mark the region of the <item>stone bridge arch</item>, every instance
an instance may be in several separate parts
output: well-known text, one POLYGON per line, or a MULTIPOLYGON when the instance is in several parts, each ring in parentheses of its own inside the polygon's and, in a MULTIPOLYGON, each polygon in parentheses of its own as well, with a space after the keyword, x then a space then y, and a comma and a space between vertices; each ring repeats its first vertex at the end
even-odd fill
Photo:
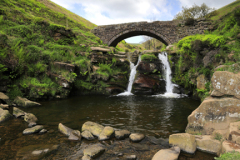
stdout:
POLYGON ((206 29, 207 31, 212 22, 208 22, 203 19, 195 22, 193 25, 189 26, 184 26, 185 22, 183 21, 165 21, 143 22, 138 22, 128 23, 109 25, 99 26, 93 29, 92 33, 99 37, 103 42, 104 43, 109 45, 110 46, 115 46, 122 40, 133 36, 142 35, 146 35, 157 39, 167 45, 172 44, 178 41, 186 36, 196 34, 203 34, 206 29))

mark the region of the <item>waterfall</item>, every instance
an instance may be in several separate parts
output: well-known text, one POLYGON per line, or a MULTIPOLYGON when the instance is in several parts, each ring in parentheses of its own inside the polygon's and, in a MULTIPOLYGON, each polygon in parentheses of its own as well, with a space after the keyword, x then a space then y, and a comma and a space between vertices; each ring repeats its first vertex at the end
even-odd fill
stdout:
POLYGON ((163 53, 159 53, 158 58, 159 56, 159 59, 162 63, 163 64, 165 77, 166 83, 166 93, 162 95, 158 95, 160 96, 167 97, 177 98, 181 96, 181 95, 174 93, 173 94, 173 89, 175 85, 176 87, 176 84, 173 84, 171 80, 172 80, 171 73, 172 73, 171 71, 170 64, 169 64, 167 52, 161 52, 163 53))
POLYGON ((135 66, 134 63, 132 63, 129 56, 128 57, 130 63, 130 67, 131 73, 130 71, 129 81, 127 89, 128 90, 122 93, 118 94, 118 96, 124 96, 133 95, 131 92, 133 83, 135 78, 136 73, 136 69, 139 64, 141 61, 141 55, 139 55, 137 64, 135 66))

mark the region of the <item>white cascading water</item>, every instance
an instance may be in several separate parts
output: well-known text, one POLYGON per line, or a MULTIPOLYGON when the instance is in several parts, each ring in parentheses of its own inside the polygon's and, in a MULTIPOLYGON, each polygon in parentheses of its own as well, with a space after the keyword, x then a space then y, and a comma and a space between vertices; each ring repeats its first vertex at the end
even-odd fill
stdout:
POLYGON ((136 73, 136 69, 139 64, 141 61, 141 55, 139 55, 138 61, 136 65, 130 61, 130 57, 128 57, 130 64, 130 68, 131 72, 129 77, 129 81, 127 89, 128 90, 124 92, 117 95, 118 96, 124 96, 133 95, 131 92, 133 83, 135 78, 136 73))
POLYGON ((173 84, 171 80, 172 79, 171 74, 172 73, 171 70, 170 65, 168 61, 168 57, 167 52, 162 52, 161 54, 160 52, 158 56, 164 66, 165 77, 166 83, 166 93, 162 95, 158 95, 160 96, 169 97, 177 98, 181 96, 181 95, 171 92, 173 91, 173 87, 177 84, 173 84))

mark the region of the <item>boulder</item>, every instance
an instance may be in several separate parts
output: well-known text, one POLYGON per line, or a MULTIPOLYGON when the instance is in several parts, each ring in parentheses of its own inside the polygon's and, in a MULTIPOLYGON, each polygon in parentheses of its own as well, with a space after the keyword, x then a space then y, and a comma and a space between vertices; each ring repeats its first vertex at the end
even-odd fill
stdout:
POLYGON ((98 139, 102 141, 102 140, 106 140, 110 139, 113 135, 115 130, 111 127, 110 126, 106 126, 106 128, 105 126, 102 132, 101 132, 98 138, 98 139))
POLYGON ((9 105, 5 104, 0 104, 0 108, 7 110, 9 109, 9 105))
POLYGON ((212 85, 214 89, 215 90, 225 95, 230 95, 240 99, 240 75, 225 71, 215 71, 213 75, 211 81, 212 85))
POLYGON ((91 47, 92 52, 93 51, 106 52, 111 52, 111 50, 109 49, 98 47, 91 47))
POLYGON ((140 133, 132 133, 132 135, 131 133, 129 137, 132 142, 138 142, 142 141, 145 137, 145 135, 140 133))
POLYGON ((221 142, 219 140, 211 139, 213 138, 209 135, 205 135, 201 136, 195 136, 196 140, 197 149, 201 150, 202 151, 207 152, 211 154, 214 154, 219 156, 221 152, 221 147, 222 149, 221 142))
POLYGON ((83 132, 82 132, 81 136, 86 139, 89 140, 94 140, 95 139, 93 135, 92 135, 90 131, 86 130, 83 132))
POLYGON ((32 123, 34 123, 38 121, 37 117, 33 114, 31 113, 25 113, 24 118, 24 120, 28 123, 34 122, 32 123))
POLYGON ((25 115, 25 112, 20 109, 16 107, 13 107, 13 115, 17 118, 25 115))
POLYGON ((0 123, 7 120, 8 119, 12 116, 9 112, 8 110, 4 110, 0 108, 0 123))
POLYGON ((119 130, 115 131, 115 138, 121 140, 127 138, 128 138, 131 133, 127 130, 119 130))
POLYGON ((59 123, 58 128, 59 131, 67 136, 71 136, 70 135, 72 132, 74 130, 66 126, 61 123, 59 123))
POLYGON ((24 135, 29 134, 37 133, 43 129, 43 126, 41 125, 38 125, 34 126, 35 127, 25 129, 23 132, 24 135))
POLYGON ((215 130, 227 130, 229 126, 230 123, 235 121, 240 120, 240 100, 235 98, 230 98, 226 97, 221 99, 217 98, 207 97, 201 104, 201 105, 188 116, 188 124, 186 130, 187 133, 195 134, 199 134, 199 133, 203 135, 206 134, 211 134, 215 130))
POLYGON ((227 132, 227 136, 226 136, 228 140, 229 140, 240 145, 240 122, 233 122, 232 124, 231 122, 227 132))
POLYGON ((95 144, 93 145, 92 145, 88 147, 85 149, 84 148, 83 154, 84 152, 84 156, 88 156, 92 158, 95 158, 101 155, 105 150, 106 149, 102 146, 104 145, 99 144, 95 144))
POLYGON ((70 140, 76 140, 74 141, 78 140, 81 140, 81 135, 80 131, 76 130, 74 130, 69 134, 71 135, 67 138, 70 140))
POLYGON ((29 100, 25 98, 22 98, 18 96, 14 99, 14 103, 18 106, 23 107, 27 107, 38 106, 42 104, 35 102, 29 100))
POLYGON ((214 97, 220 97, 224 96, 224 93, 222 93, 216 90, 214 90, 211 92, 211 96, 214 97))
POLYGON ((197 79, 197 89, 205 89, 205 87, 206 79, 204 74, 202 74, 198 76, 197 79))
POLYGON ((88 121, 84 123, 82 127, 82 132, 86 130, 90 131, 92 134, 93 135, 99 137, 100 133, 103 131, 104 127, 104 126, 101 125, 90 121, 88 121))
MULTIPOLYGON (((9 98, 9 97, 3 93, 1 91, 0 94, 0 100, 2 100, 5 102, 10 99, 9 98)), ((2 101, 0 101, 0 102, 1 102, 2 101)))
POLYGON ((173 134, 169 136, 169 144, 173 146, 177 146, 180 147, 181 150, 188 153, 193 154, 196 150, 196 145, 195 136, 192 135, 187 133, 179 133, 177 134, 173 134))
POLYGON ((230 141, 223 141, 222 144, 222 153, 231 152, 235 152, 233 151, 240 152, 240 145, 237 144, 230 141))
POLYGON ((153 160, 177 160, 180 153, 180 148, 177 146, 175 146, 169 149, 162 149, 155 154, 152 159, 153 160))

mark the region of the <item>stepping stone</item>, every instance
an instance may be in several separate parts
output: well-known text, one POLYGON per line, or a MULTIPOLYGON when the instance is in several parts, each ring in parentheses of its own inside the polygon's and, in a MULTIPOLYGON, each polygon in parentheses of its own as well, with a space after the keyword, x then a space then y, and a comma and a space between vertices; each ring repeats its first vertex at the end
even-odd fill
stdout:
POLYGON ((119 131, 115 131, 115 135, 116 139, 122 140, 126 138, 128 138, 131 133, 127 130, 117 130, 119 131))
POLYGON ((104 127, 104 126, 101 125, 90 121, 88 121, 84 123, 82 127, 82 132, 86 130, 90 131, 92 134, 93 135, 99 137, 100 133, 103 131, 104 127))
POLYGON ((17 118, 25 115, 25 112, 20 109, 16 107, 13 107, 13 115, 17 118))
POLYGON ((102 146, 104 145, 98 144, 94 144, 96 145, 92 145, 88 147, 85 149, 84 148, 83 154, 84 152, 84 156, 88 156, 92 158, 95 158, 101 155, 105 150, 106 149, 102 146))
POLYGON ((8 110, 4 110, 0 108, 0 123, 7 120, 8 119, 12 116, 9 112, 8 110))
POLYGON ((180 148, 177 146, 175 146, 169 149, 162 149, 155 154, 152 159, 153 160, 177 160, 180 153, 180 148))
POLYGON ((25 129, 23 132, 24 135, 29 134, 37 133, 38 132, 42 130, 43 128, 43 126, 41 125, 36 125, 38 126, 33 126, 35 127, 25 129))
POLYGON ((142 141, 145 137, 145 135, 140 133, 132 133, 129 137, 132 142, 138 142, 142 141))
POLYGON ((86 139, 89 140, 94 140, 95 139, 93 135, 91 134, 92 133, 87 130, 85 130, 85 131, 81 133, 81 136, 86 139))
POLYGON ((102 132, 101 132, 98 138, 100 141, 107 140, 111 138, 114 133, 114 129, 112 127, 108 126, 104 127, 104 128, 102 132))

